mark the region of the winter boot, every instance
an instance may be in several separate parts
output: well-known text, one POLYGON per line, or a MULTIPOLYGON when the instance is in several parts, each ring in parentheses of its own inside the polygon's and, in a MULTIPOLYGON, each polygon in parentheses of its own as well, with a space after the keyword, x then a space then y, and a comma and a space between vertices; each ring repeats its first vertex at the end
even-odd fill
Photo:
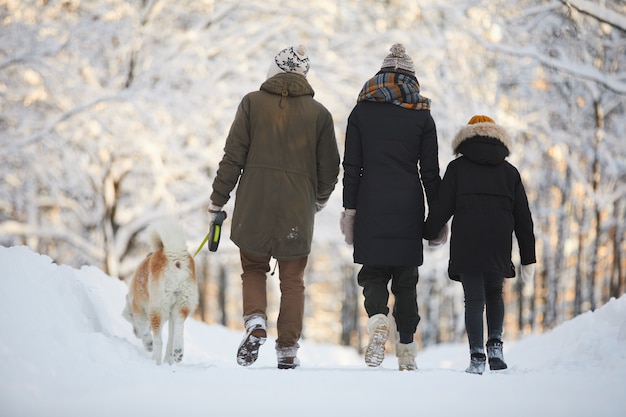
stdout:
POLYGON ((396 355, 398 359, 399 369, 401 371, 407 370, 408 371, 412 371, 417 370, 417 366, 415 360, 417 353, 417 343, 414 341, 408 344, 396 343, 396 355))
POLYGON ((266 325, 266 321, 261 315, 253 315, 245 320, 246 333, 237 351, 237 363, 242 366, 248 366, 252 364, 257 360, 260 346, 265 343, 267 336, 266 325))
POLYGON ((486 355, 483 353, 471 353, 471 359, 469 367, 466 370, 467 373, 476 374, 481 374, 484 372, 486 363, 486 355))
POLYGON ((500 370, 507 369, 507 365, 504 361, 503 356, 503 341, 496 339, 491 339, 487 341, 486 347, 488 359, 490 370, 500 370))
POLYGON ((299 345, 296 344, 295 346, 285 347, 280 347, 276 345, 277 360, 278 364, 278 369, 295 369, 300 365, 300 361, 297 357, 297 352, 299 345))
POLYGON ((370 338, 364 354, 366 364, 371 367, 376 367, 380 366, 384 359, 385 355, 385 344, 389 335, 389 320, 387 316, 383 314, 377 314, 369 318, 367 325, 367 328, 370 338))

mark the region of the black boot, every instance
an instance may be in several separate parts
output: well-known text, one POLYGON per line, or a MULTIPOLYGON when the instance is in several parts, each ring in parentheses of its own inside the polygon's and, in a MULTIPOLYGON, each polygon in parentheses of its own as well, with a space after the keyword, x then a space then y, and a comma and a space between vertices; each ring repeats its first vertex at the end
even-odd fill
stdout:
POLYGON ((481 374, 484 372, 486 363, 486 357, 484 353, 471 353, 471 359, 469 367, 466 370, 467 373, 476 374, 481 374))
POLYGON ((507 369, 507 365, 504 361, 503 356, 503 341, 496 339, 491 339, 487 341, 486 347, 490 370, 500 370, 507 369))

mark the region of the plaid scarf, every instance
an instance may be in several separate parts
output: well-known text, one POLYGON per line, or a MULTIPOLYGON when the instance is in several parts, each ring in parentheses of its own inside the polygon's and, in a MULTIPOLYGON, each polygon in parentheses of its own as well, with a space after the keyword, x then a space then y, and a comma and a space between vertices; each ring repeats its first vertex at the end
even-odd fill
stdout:
POLYGON ((420 91, 419 84, 416 78, 402 73, 394 72, 379 72, 372 78, 366 82, 359 94, 357 102, 366 101, 385 102, 394 104, 403 107, 416 110, 429 110, 431 100, 420 95, 420 91))

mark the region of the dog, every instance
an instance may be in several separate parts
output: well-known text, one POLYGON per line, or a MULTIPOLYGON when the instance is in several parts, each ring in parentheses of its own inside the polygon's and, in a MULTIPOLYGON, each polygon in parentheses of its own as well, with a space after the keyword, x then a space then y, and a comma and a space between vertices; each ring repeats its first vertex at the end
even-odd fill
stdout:
POLYGON ((129 288, 123 313, 123 317, 133 325, 134 334, 142 340, 144 348, 152 354, 152 358, 158 364, 162 364, 162 329, 165 322, 169 321, 168 339, 165 354, 165 361, 170 364, 182 362, 184 352, 183 332, 185 319, 194 312, 198 305, 199 295, 194 260, 187 250, 184 233, 179 223, 169 217, 152 224, 149 228, 149 239, 152 252, 142 261, 129 282, 129 288))

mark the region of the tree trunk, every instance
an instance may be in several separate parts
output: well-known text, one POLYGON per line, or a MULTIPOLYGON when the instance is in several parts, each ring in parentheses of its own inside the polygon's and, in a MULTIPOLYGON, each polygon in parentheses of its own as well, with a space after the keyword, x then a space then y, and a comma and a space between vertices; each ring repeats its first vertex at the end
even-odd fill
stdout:
POLYGON ((358 287, 354 272, 354 268, 352 264, 347 264, 342 268, 343 274, 343 299, 341 313, 341 322, 342 326, 341 337, 341 344, 345 346, 349 346, 355 343, 359 348, 361 339, 359 331, 358 318, 358 287), (352 340, 356 336, 357 341, 352 340))
POLYGON ((104 162, 107 164, 104 173, 102 193, 105 209, 104 218, 102 223, 103 227, 104 245, 105 258, 104 271, 109 276, 119 277, 118 260, 115 251, 115 217, 117 206, 116 186, 112 166, 112 162, 110 159, 104 162))
MULTIPOLYGON (((559 280, 557 279, 555 259, 556 257, 555 253, 557 248, 551 244, 550 238, 555 235, 557 231, 561 203, 553 200, 551 204, 556 207, 552 208, 551 212, 556 214, 548 216, 546 237, 544 241, 543 260, 542 264, 546 273, 544 284, 545 295, 543 327, 547 329, 551 328, 556 324, 557 314, 558 293, 559 280)), ((554 168, 549 171, 549 176, 548 180, 550 184, 555 184, 553 176, 554 168)))
POLYGON ((200 260, 196 260, 196 271, 202 271, 202 273, 197 275, 198 288, 199 296, 198 313, 202 322, 208 322, 207 305, 207 301, 206 299, 208 283, 210 277, 208 257, 202 256, 200 260))
POLYGON ((624 225, 623 219, 626 218, 626 201, 622 200, 617 200, 614 204, 614 215, 616 222, 612 229, 613 254, 614 254, 612 266, 609 297, 619 298, 626 291, 626 281, 625 272, 623 268, 623 258, 622 248, 624 243, 623 240, 626 229, 624 225))
POLYGON ((222 264, 219 269, 218 298, 218 303, 221 314, 221 325, 227 326, 228 319, 227 315, 226 304, 226 288, 227 284, 225 268, 222 264))
POLYGON ((537 330, 537 319, 538 315, 537 306, 537 301, 538 297, 537 288, 540 288, 540 282, 543 282, 544 273, 540 272, 535 277, 534 287, 530 297, 529 304, 529 316, 528 320, 530 327, 530 332, 533 333, 537 330))
POLYGON ((519 336, 523 335, 524 331, 525 322, 524 313, 524 283, 520 279, 516 279, 514 286, 517 297, 517 318, 518 334, 519 336))
MULTIPOLYGON (((561 189, 561 199, 557 219, 556 247, 554 263, 555 273, 554 282, 560 286, 556 290, 563 295, 565 290, 569 290, 569 286, 563 278, 565 268, 566 248, 565 244, 568 237, 568 213, 571 209, 570 196, 571 189, 570 184, 571 171, 569 166, 565 165, 565 180, 563 184, 563 189, 561 189)), ((563 301, 561 307, 556 309, 556 322, 561 323, 565 317, 565 309, 563 301)))
MULTIPOLYGON (((583 312, 583 306, 586 300, 585 282, 586 282, 585 278, 586 270, 585 266, 586 256, 586 241, 587 231, 578 229, 578 253, 575 276, 575 288, 574 309, 573 313, 575 317, 583 312)), ((579 225, 585 224, 586 218, 586 209, 584 204, 581 204, 578 220, 579 225)))
POLYGON ((601 179, 600 146, 604 135, 603 131, 604 119, 602 107, 600 102, 596 100, 594 103, 596 127, 595 135, 592 187, 594 195, 592 196, 595 218, 595 229, 594 242, 591 254, 589 281, 589 298, 591 310, 595 310, 597 304, 596 287, 596 283, 598 271, 598 262, 601 240, 601 218, 602 212, 596 197, 599 195, 601 179))

